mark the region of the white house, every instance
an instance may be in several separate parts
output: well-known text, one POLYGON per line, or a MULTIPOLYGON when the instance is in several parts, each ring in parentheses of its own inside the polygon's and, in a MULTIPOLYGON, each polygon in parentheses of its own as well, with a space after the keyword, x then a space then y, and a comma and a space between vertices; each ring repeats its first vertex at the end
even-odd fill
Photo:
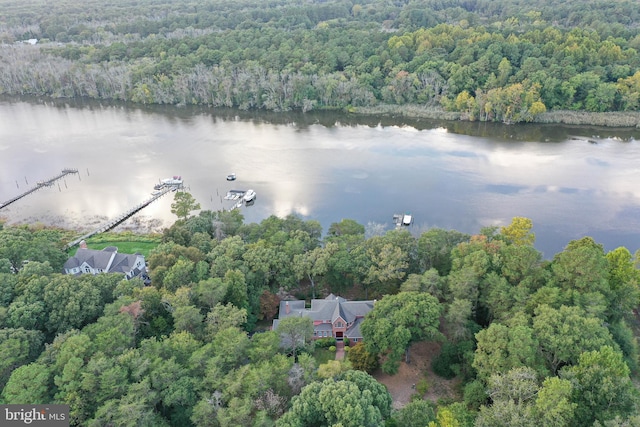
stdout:
POLYGON ((128 280, 135 277, 146 278, 146 265, 144 256, 138 253, 134 254, 124 254, 118 253, 117 247, 111 246, 107 247, 102 250, 97 250, 87 249, 86 246, 81 244, 75 255, 67 260, 64 265, 64 270, 66 274, 78 275, 83 274, 116 273, 123 273, 128 280))

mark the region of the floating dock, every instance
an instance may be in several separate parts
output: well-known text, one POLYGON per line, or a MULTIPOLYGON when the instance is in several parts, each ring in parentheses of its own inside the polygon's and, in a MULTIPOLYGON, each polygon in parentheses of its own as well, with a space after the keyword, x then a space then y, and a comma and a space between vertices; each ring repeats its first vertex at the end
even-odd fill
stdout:
POLYGON ((30 194, 40 189, 53 186, 54 183, 68 175, 73 174, 78 174, 78 170, 76 169, 67 168, 62 170, 62 172, 54 177, 43 181, 38 181, 35 186, 19 195, 15 197, 4 202, 0 203, 0 209, 4 208, 30 194))
POLYGON ((413 219, 412 215, 408 214, 394 214, 393 216, 393 220, 397 228, 399 228, 403 226, 409 226, 413 224, 413 219))
POLYGON ((243 205, 248 206, 252 206, 255 201, 255 192, 252 190, 229 190, 223 199, 228 200, 235 202, 229 210, 240 209, 243 205), (249 201, 245 197, 245 195, 252 195, 249 201))
POLYGON ((229 190, 223 199, 228 200, 237 200, 242 198, 246 192, 247 191, 241 190, 229 190))

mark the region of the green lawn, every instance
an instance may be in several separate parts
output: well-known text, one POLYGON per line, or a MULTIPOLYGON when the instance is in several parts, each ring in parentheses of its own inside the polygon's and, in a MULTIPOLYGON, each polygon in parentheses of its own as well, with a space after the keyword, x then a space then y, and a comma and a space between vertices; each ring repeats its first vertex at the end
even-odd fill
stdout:
POLYGON ((118 252, 128 254, 140 253, 146 257, 148 257, 150 251, 159 245, 155 242, 135 242, 113 241, 104 241, 97 243, 87 242, 87 248, 92 249, 101 250, 108 246, 114 246, 118 248, 118 252))
MULTIPOLYGON (((138 235, 131 233, 104 233, 93 237, 87 240, 87 247, 90 249, 101 250, 109 246, 114 246, 118 248, 118 252, 129 254, 140 253, 146 257, 148 257, 151 250, 158 246, 161 241, 161 235, 138 235)), ((71 255, 75 255, 77 248, 72 248, 71 255)))
POLYGON ((337 353, 327 350, 329 349, 323 348, 316 348, 313 355, 315 359, 318 366, 326 363, 330 360, 335 360, 335 354, 337 353))

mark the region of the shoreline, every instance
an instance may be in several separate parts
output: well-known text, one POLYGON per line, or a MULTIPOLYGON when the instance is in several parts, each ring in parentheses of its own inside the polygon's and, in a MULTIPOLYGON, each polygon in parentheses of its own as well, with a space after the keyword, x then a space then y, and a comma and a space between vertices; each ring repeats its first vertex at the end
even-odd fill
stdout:
MULTIPOLYGON (((541 124, 558 124, 588 126, 599 126, 617 128, 631 128, 640 129, 640 111, 618 112, 593 112, 581 111, 559 110, 540 114, 532 121, 526 123, 541 124)), ((413 104, 400 106, 396 105, 383 104, 372 107, 353 107, 348 111, 356 115, 379 116, 398 115, 408 118, 417 118, 437 120, 476 122, 483 122, 478 120, 469 120, 468 115, 458 112, 449 112, 437 107, 427 107, 413 104)), ((490 123, 501 123, 499 122, 486 122, 490 123)))
POLYGON ((506 125, 513 124, 551 124, 581 126, 594 126, 612 128, 620 128, 628 130, 640 129, 640 111, 612 112, 595 112, 564 110, 550 111, 538 115, 530 122, 507 123, 496 121, 469 120, 468 113, 446 111, 438 106, 428 106, 416 104, 397 105, 391 104, 380 104, 369 107, 324 108, 314 109, 304 112, 298 110, 278 111, 259 108, 246 110, 231 107, 223 109, 200 104, 181 105, 177 104, 140 104, 129 101, 124 101, 112 99, 51 97, 47 96, 40 97, 36 96, 0 93, 0 101, 5 100, 12 102, 20 101, 27 102, 41 102, 45 100, 64 107, 70 103, 78 103, 81 107, 83 102, 95 102, 135 108, 172 107, 179 109, 187 106, 204 110, 209 109, 213 111, 236 111, 248 114, 257 113, 263 113, 271 115, 286 115, 292 113, 298 113, 304 115, 323 112, 346 113, 356 116, 367 117, 388 117, 397 116, 409 119, 422 119, 472 123, 489 123, 506 125))

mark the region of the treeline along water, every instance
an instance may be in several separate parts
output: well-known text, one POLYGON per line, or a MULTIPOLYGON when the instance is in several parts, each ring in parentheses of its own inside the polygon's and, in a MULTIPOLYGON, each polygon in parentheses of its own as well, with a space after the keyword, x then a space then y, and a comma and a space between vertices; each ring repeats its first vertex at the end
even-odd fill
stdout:
MULTIPOLYGON (((187 107, 147 107, 79 101, 63 101, 0 99, 0 200, 9 199, 32 184, 69 166, 81 172, 0 212, 10 222, 42 222, 86 229, 113 217, 148 198, 159 179, 181 174, 189 190, 205 209, 231 208, 222 198, 229 189, 254 189, 258 194, 255 205, 241 208, 247 222, 258 222, 272 214, 282 216, 291 213, 320 221, 325 231, 331 223, 348 217, 366 225, 373 222, 391 229, 393 213, 411 213, 415 219, 412 229, 416 234, 433 226, 476 234, 484 226, 508 224, 514 215, 532 218, 537 239, 536 246, 549 259, 570 241, 589 234, 609 250, 623 245, 633 252, 640 247, 639 130, 528 124, 510 126, 486 123, 440 122, 390 117, 366 117, 320 112, 282 114, 187 107), (235 171, 238 180, 227 183, 225 176, 235 171)), ((168 225, 176 218, 170 212, 170 196, 148 207, 138 217, 168 225)))

